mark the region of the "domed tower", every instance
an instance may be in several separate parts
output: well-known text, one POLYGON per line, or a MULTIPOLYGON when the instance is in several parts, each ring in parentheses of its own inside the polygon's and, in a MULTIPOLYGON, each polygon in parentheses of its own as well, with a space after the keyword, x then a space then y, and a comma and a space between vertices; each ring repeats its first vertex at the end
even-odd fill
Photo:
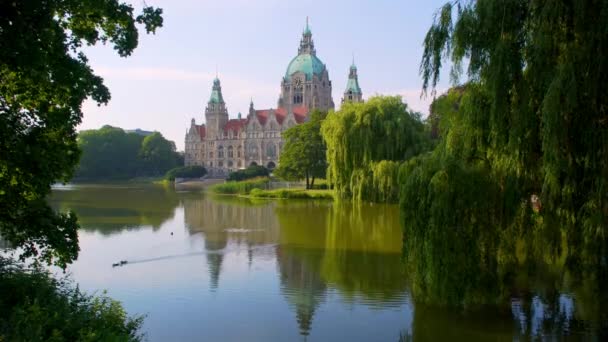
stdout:
POLYGON ((228 114, 222 94, 220 80, 216 77, 213 82, 212 92, 205 111, 206 124, 207 130, 206 134, 209 139, 216 139, 221 133, 228 120, 228 114))
POLYGON ((357 68, 355 64, 353 58, 353 62, 350 68, 349 75, 346 88, 344 93, 344 97, 342 99, 342 103, 349 102, 362 102, 362 92, 358 80, 357 68))
POLYGON ((332 96, 332 85, 325 64, 317 57, 307 17, 306 25, 302 37, 298 51, 298 55, 292 59, 287 68, 286 73, 281 83, 281 94, 278 103, 278 108, 286 108, 289 110, 294 107, 304 106, 310 110, 315 109, 326 111, 334 108, 332 96))

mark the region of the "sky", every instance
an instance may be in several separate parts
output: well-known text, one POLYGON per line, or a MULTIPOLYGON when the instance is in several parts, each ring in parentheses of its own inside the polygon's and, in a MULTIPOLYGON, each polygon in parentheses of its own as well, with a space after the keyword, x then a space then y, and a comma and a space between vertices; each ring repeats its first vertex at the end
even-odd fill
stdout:
MULTIPOLYGON (((166 138, 175 141, 178 150, 183 150, 185 133, 194 117, 198 125, 204 122, 204 110, 211 92, 212 81, 217 71, 230 118, 236 118, 239 112, 247 114, 251 98, 257 109, 276 108, 282 78, 291 59, 296 55, 303 29, 308 15, 318 57, 325 63, 332 81, 334 103, 339 107, 353 56, 358 67, 359 81, 365 98, 375 95, 401 95, 409 107, 426 115, 432 98, 421 98, 422 79, 419 74, 423 40, 436 12, 446 0, 367 0, 363 1, 323 0, 146 0, 146 4, 163 8, 164 26, 154 35, 146 35, 141 28, 139 46, 129 58, 120 58, 110 46, 100 45, 86 48, 85 52, 95 73, 102 76, 113 97, 108 105, 99 106, 91 100, 83 105, 84 119, 79 129, 95 129, 107 124, 127 129, 141 129, 161 132, 166 138)), ((443 76, 438 87, 438 94, 449 87, 448 79, 443 76)), ((144 0, 129 1, 138 9, 144 0)))

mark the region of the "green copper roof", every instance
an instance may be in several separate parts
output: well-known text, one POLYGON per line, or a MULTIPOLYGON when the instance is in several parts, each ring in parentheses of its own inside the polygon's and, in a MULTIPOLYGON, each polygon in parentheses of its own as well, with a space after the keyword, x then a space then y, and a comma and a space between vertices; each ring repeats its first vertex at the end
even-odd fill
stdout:
POLYGON ((305 74, 308 80, 312 79, 313 73, 319 76, 324 72, 325 66, 320 59, 313 55, 309 54, 301 54, 297 56, 290 62, 285 75, 285 78, 288 79, 296 72, 301 72, 305 74))
POLYGON ((358 81, 356 78, 349 78, 347 83, 346 92, 351 91, 352 91, 353 94, 360 94, 361 92, 361 90, 359 86, 358 81))
POLYGON ((224 102, 223 97, 221 91, 220 82, 218 78, 215 78, 213 82, 213 86, 211 96, 209 100, 209 103, 222 103, 224 102))

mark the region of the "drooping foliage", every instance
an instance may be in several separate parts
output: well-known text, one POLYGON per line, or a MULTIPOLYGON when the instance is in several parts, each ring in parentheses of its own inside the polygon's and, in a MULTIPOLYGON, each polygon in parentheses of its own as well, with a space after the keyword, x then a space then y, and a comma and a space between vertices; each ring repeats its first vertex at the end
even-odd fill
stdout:
MULTIPOLYGON (((600 266, 606 257, 608 237, 608 89, 603 86, 608 80, 608 60, 597 57, 608 54, 608 1, 523 0, 505 1, 478 0, 449 2, 441 8, 426 37, 421 67, 425 91, 436 86, 446 57, 453 63, 452 76, 462 76, 465 65, 468 79, 465 86, 453 90, 434 104, 439 120, 440 143, 432 154, 411 161, 401 169, 401 197, 406 257, 419 259, 423 265, 447 265, 459 255, 482 252, 488 257, 509 256, 495 239, 505 234, 540 237, 548 255, 566 256, 571 264, 579 262, 592 267, 600 266), (425 238, 441 230, 452 245, 439 248, 441 241, 434 243, 435 253, 430 254, 425 238), (472 238, 486 233, 487 239, 472 238), (442 191, 435 191, 440 184, 445 184, 442 191), (445 200, 452 193, 453 200, 445 200)), ((443 284, 450 284, 449 272, 435 271, 434 276, 443 277, 443 284)), ((431 267, 419 267, 420 279, 429 278, 431 267)), ((485 266, 493 263, 482 255, 477 257, 485 266)), ((488 271, 498 274, 496 268, 488 267, 488 271)))
POLYGON ((327 145, 328 181, 336 190, 340 197, 383 202, 395 202, 397 198, 397 175, 398 163, 429 149, 430 140, 418 113, 409 110, 399 97, 387 97, 380 96, 370 98, 366 103, 347 103, 338 111, 328 115, 321 128, 322 135, 327 145))
POLYGON ((84 1, 64 0, 33 0, 29 1, 0 1, 0 209, 0 234, 15 246, 23 248, 23 256, 38 256, 43 260, 64 266, 78 256, 77 225, 74 214, 58 214, 52 211, 44 201, 53 182, 70 180, 79 157, 79 151, 76 141, 76 127, 82 119, 81 105, 85 99, 90 98, 99 104, 108 103, 110 95, 101 78, 94 74, 82 49, 83 45, 94 45, 99 42, 111 44, 121 57, 129 56, 138 45, 137 24, 142 24, 149 34, 162 26, 162 10, 145 6, 141 15, 136 15, 132 6, 117 0, 84 1))
POLYGON ((316 178, 321 178, 325 177, 327 165, 326 156, 326 146, 321 135, 321 125, 328 114, 318 111, 313 111, 310 115, 309 121, 293 127, 285 131, 282 136, 286 142, 281 152, 279 166, 275 172, 276 175, 287 180, 306 180, 306 189, 312 189, 316 178))
POLYGON ((129 179, 137 177, 156 177, 164 175, 167 171, 177 166, 180 158, 175 149, 175 144, 171 141, 166 140, 160 133, 156 132, 146 136, 132 132, 127 132, 120 128, 105 126, 97 130, 86 130, 79 133, 78 138, 78 145, 82 154, 75 176, 75 180, 112 180, 129 179))

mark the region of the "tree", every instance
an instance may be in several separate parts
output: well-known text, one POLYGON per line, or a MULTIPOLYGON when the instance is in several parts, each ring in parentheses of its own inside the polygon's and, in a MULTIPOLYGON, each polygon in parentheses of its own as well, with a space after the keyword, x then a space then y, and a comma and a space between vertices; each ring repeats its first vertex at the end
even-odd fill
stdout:
MULTIPOLYGON (((445 57, 453 63, 452 75, 463 75, 463 62, 467 62, 467 81, 459 98, 453 98, 456 109, 440 105, 441 141, 433 153, 412 160, 400 170, 401 208, 407 254, 421 261, 421 270, 429 270, 428 264, 447 265, 458 255, 482 252, 480 258, 490 273, 494 273, 498 259, 512 258, 515 253, 495 252, 499 236, 542 236, 542 246, 552 252, 545 254, 566 259, 568 265, 584 265, 590 269, 600 269, 608 253, 608 90, 604 85, 608 80, 608 60, 596 57, 608 55, 608 5, 607 1, 522 0, 504 1, 450 1, 441 8, 426 36, 421 68, 425 91, 435 89, 445 57), (429 235, 451 252, 439 253, 428 246, 429 235), (474 241, 481 235, 488 237, 481 245, 474 241)), ((437 275, 442 276, 447 273, 440 270, 437 275)))
POLYGON ((400 97, 387 97, 379 96, 370 98, 366 103, 351 103, 343 105, 340 111, 330 114, 322 125, 321 131, 327 146, 328 182, 334 186, 340 196, 353 199, 386 202, 397 202, 397 171, 400 163, 430 148, 430 139, 420 118, 420 114, 409 110, 400 97))
POLYGON ((306 180, 306 189, 312 189, 316 178, 325 177, 327 165, 326 158, 326 146, 320 133, 321 125, 327 114, 319 111, 313 111, 310 115, 310 120, 287 130, 283 133, 285 144, 280 156, 279 166, 275 172, 279 177, 288 180, 306 180))
POLYGON ((163 175, 169 170, 177 166, 178 164, 179 156, 177 155, 176 148, 174 143, 165 139, 160 133, 154 131, 154 133, 144 138, 139 153, 139 157, 145 170, 146 175, 155 176, 163 175))
POLYGON ((94 74, 82 49, 83 45, 94 45, 99 42, 111 44, 121 57, 129 56, 138 45, 137 24, 143 24, 148 33, 154 33, 157 28, 162 26, 162 10, 144 6, 142 14, 135 16, 133 7, 117 0, 82 1, 70 0, 34 0, 30 1, 0 1, 0 104, 0 234, 23 252, 22 257, 36 256, 49 263, 53 262, 64 267, 78 256, 77 222, 74 213, 59 214, 50 209, 44 200, 53 182, 70 180, 79 157, 75 128, 82 119, 81 105, 88 97, 100 104, 108 103, 110 94, 101 77, 94 74))

